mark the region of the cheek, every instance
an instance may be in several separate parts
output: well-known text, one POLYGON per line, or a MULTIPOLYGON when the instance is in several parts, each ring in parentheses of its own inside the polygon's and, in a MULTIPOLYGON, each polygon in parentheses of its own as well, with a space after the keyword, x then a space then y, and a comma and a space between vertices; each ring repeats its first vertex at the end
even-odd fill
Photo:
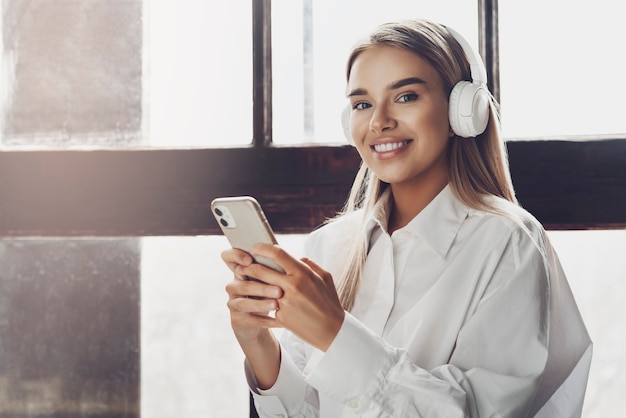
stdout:
POLYGON ((422 123, 428 124, 433 131, 439 132, 447 137, 450 130, 448 107, 446 102, 436 108, 434 108, 428 113, 423 115, 422 123))
POLYGON ((444 128, 448 131, 450 126, 449 121, 449 104, 447 100, 444 100, 442 104, 441 105, 441 110, 440 114, 441 118, 441 125, 446 127, 444 128))
POLYGON ((353 113, 350 119, 350 130, 353 139, 356 143, 358 145, 362 140, 367 133, 368 127, 368 123, 367 119, 364 115, 357 113, 353 113))

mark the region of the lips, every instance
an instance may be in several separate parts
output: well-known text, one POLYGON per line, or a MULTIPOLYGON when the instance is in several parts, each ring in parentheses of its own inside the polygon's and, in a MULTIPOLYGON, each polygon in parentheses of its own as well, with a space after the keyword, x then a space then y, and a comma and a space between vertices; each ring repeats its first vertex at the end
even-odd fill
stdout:
POLYGON ((393 151, 403 147, 407 145, 411 141, 407 140, 403 140, 403 141, 396 142, 392 142, 377 144, 375 144, 371 147, 375 150, 373 151, 380 153, 393 151))

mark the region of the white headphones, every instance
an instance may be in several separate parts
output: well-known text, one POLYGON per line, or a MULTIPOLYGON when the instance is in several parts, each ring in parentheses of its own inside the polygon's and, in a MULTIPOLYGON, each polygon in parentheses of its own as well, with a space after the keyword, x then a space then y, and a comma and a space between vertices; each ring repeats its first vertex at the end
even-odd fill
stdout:
MULTIPOLYGON (((444 27, 452 35, 462 48, 469 63, 472 81, 459 81, 452 89, 449 99, 449 122, 454 134, 466 138, 475 137, 485 131, 489 120, 489 108, 490 96, 486 85, 487 77, 484 65, 479 55, 475 53, 468 43, 460 34, 448 27, 444 27)), ((350 120, 351 108, 348 104, 341 113, 342 125, 344 134, 350 144, 355 145, 350 131, 350 120)))

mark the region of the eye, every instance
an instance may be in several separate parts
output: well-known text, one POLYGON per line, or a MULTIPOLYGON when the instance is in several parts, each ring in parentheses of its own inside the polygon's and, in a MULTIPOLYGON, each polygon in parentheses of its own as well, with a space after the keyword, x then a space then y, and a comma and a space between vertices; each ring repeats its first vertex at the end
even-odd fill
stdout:
POLYGON ((418 97, 418 95, 414 93, 404 93, 406 94, 402 94, 397 100, 397 102, 402 103, 406 103, 416 101, 418 97))
POLYGON ((372 106, 368 103, 364 102, 358 102, 353 105, 353 109, 359 110, 363 110, 371 107, 372 106))

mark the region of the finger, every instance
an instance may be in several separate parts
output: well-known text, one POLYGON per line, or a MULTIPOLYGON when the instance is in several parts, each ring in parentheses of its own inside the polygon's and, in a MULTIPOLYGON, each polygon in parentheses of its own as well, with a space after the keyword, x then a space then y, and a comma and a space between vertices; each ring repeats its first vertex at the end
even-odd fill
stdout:
POLYGON ((284 283, 284 276, 283 274, 261 264, 255 263, 248 266, 244 266, 240 265, 236 266, 235 271, 236 274, 260 281, 267 285, 268 284, 277 286, 281 288, 281 283, 284 283))
POLYGON ((301 259, 301 261, 305 264, 318 275, 327 283, 331 283, 334 282, 331 274, 316 263, 312 260, 306 257, 301 259))
POLYGON ((277 309, 278 305, 277 301, 273 299, 256 299, 241 297, 237 297, 233 298, 230 298, 227 303, 228 308, 233 312, 257 314, 265 315, 269 312, 277 309))
POLYGON ((249 254, 244 251, 237 249, 228 249, 221 253, 222 260, 227 264, 229 268, 233 271, 237 265, 242 265, 246 266, 253 263, 253 258, 249 254))
POLYGON ((227 284, 225 290, 232 297, 249 297, 271 299, 276 299, 282 297, 283 291, 280 287, 271 285, 265 283, 252 280, 245 281, 239 280, 234 280, 227 284))
POLYGON ((259 256, 265 257, 273 260, 288 273, 296 270, 302 267, 300 260, 293 257, 286 251, 277 245, 258 243, 251 248, 251 253, 254 257, 259 256))

